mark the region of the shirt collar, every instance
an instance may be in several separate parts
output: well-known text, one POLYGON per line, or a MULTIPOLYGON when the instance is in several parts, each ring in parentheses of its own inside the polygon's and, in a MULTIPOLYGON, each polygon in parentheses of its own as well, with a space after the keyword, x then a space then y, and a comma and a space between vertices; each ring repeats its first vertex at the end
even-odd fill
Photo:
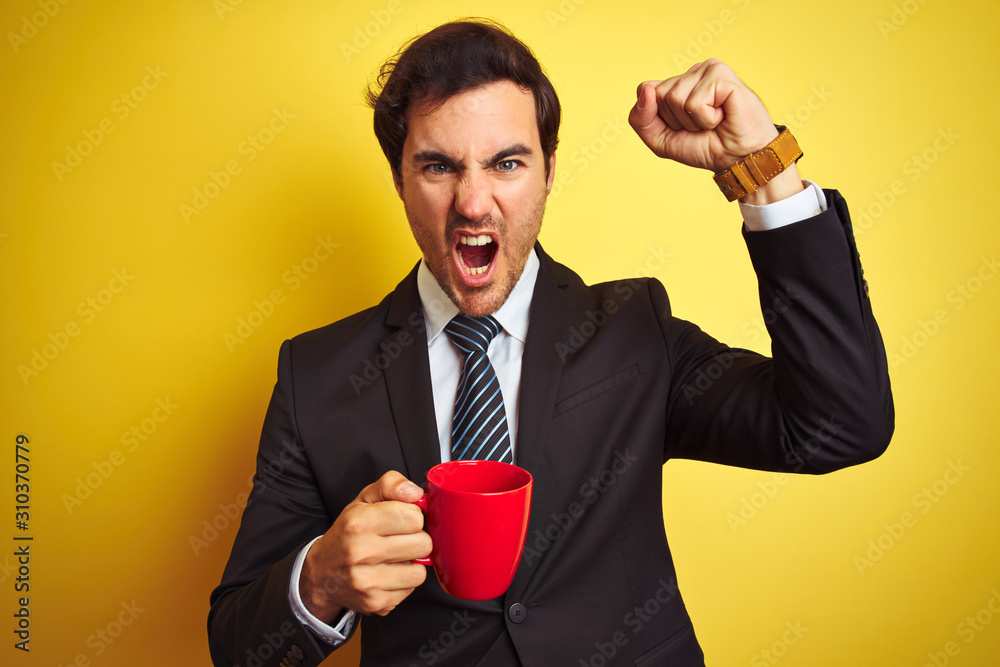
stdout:
MULTIPOLYGON (((536 251, 532 248, 520 277, 504 304, 492 314, 507 334, 525 344, 528 327, 530 306, 539 267, 536 251)), ((429 270, 424 260, 420 261, 417 277, 417 285, 427 327, 428 343, 432 342, 459 311, 457 307, 446 295, 429 270)))

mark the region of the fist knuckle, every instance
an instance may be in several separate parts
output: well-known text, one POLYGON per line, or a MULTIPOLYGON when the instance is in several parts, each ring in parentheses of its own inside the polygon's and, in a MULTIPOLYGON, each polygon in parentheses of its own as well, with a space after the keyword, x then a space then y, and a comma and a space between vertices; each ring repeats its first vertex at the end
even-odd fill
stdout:
POLYGON ((682 93, 675 88, 664 94, 664 99, 668 106, 681 107, 685 104, 686 98, 682 93))
POLYGON ((348 577, 350 587, 362 594, 368 601, 377 593, 376 582, 369 568, 355 567, 350 570, 348 577))
POLYGON ((412 582, 412 588, 415 588, 421 585, 426 581, 427 575, 427 568, 423 566, 418 566, 414 571, 414 576, 412 582))
POLYGON ((343 552, 343 561, 346 567, 352 569, 352 577, 354 574, 353 569, 361 566, 367 563, 370 557, 369 550, 362 544, 355 542, 347 545, 343 552))
MULTIPOLYGON (((384 474, 379 480, 378 485, 383 492, 391 490, 392 487, 404 479, 400 473, 396 471, 390 470, 384 474)), ((385 497, 384 492, 382 497, 385 497)))
POLYGON ((411 528, 411 532, 415 532, 421 530, 424 525, 424 517, 423 513, 418 510, 416 513, 411 513, 409 517, 409 527, 411 528))
POLYGON ((356 537, 365 533, 366 529, 366 523, 361 517, 355 516, 349 516, 342 522, 341 530, 344 536, 348 538, 356 537))

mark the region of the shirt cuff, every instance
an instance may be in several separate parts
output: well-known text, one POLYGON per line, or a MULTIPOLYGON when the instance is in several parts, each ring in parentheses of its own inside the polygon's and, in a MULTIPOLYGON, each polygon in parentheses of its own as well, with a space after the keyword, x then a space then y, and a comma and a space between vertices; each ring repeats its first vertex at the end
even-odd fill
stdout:
POLYGON ((319 536, 305 546, 299 553, 294 562, 290 579, 288 596, 292 611, 300 622, 325 642, 335 647, 345 642, 350 634, 357 616, 356 612, 346 609, 341 614, 338 622, 333 626, 325 624, 310 613, 305 606, 301 598, 299 590, 299 583, 302 569, 306 554, 319 536))
POLYGON ((803 180, 804 190, 791 196, 773 203, 761 206, 746 204, 741 201, 739 205, 746 229, 751 232, 775 229, 815 216, 827 209, 826 198, 821 188, 811 181, 803 180))

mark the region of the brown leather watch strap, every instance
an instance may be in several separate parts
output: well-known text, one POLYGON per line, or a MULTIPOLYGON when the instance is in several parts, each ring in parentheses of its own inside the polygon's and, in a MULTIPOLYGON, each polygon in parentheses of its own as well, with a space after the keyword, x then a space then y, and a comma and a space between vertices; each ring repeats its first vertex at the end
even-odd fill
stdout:
POLYGON ((775 125, 780 135, 760 151, 752 153, 736 163, 729 169, 714 176, 714 180, 729 202, 737 200, 753 192, 764 185, 804 155, 787 127, 775 125))

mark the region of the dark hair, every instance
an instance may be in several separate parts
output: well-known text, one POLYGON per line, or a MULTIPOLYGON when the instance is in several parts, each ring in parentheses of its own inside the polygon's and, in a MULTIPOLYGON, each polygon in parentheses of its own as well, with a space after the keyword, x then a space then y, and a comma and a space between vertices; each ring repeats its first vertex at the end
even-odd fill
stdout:
POLYGON ((554 89, 531 50, 498 22, 487 19, 467 19, 444 24, 411 40, 383 64, 375 81, 366 91, 366 101, 374 112, 374 131, 396 179, 401 182, 402 149, 407 135, 409 112, 416 103, 442 104, 453 95, 500 80, 509 80, 533 93, 540 140, 547 174, 550 156, 557 150, 560 106, 554 89))

